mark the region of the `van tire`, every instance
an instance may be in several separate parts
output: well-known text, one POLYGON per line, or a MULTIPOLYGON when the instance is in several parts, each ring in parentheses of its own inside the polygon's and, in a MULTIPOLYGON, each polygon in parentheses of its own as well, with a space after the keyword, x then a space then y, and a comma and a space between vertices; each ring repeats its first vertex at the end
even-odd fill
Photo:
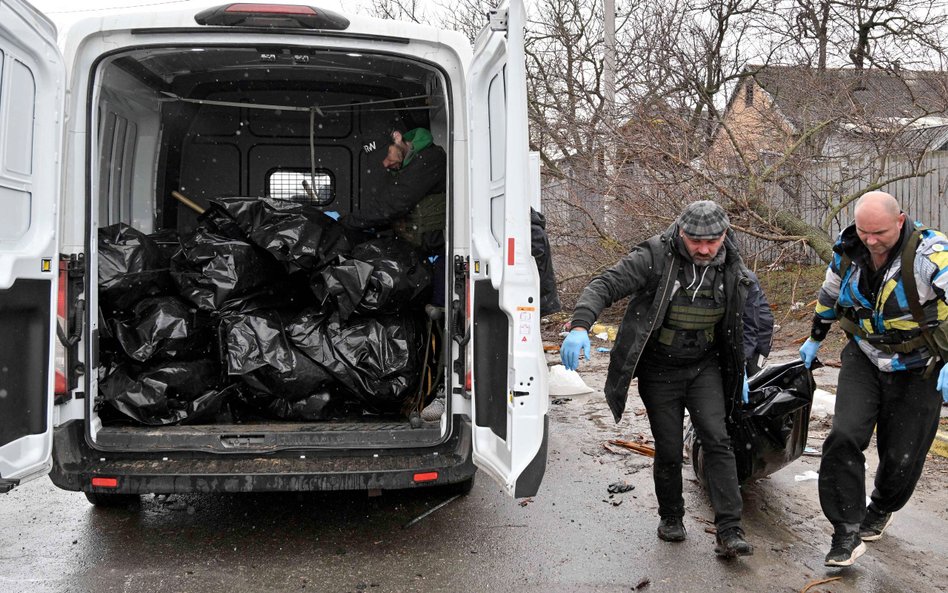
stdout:
POLYGON ((132 507, 137 506, 140 502, 140 495, 132 494, 105 493, 95 492, 84 492, 87 499, 92 505, 101 508, 109 508, 132 507))

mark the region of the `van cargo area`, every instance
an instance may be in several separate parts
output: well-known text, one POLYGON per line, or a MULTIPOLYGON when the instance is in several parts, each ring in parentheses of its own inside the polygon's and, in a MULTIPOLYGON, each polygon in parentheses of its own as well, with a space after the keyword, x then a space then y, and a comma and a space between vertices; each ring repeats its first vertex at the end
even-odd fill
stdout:
POLYGON ((425 199, 428 216, 440 220, 439 241, 421 241, 407 229, 358 229, 344 223, 349 216, 383 207, 392 173, 381 165, 393 130, 430 129, 435 144, 444 148, 451 163, 451 108, 445 75, 438 67, 405 57, 308 47, 152 46, 108 55, 95 65, 90 101, 92 207, 88 211, 89 314, 93 354, 89 370, 89 437, 95 449, 119 451, 266 451, 317 448, 414 448, 444 443, 454 429, 449 409, 439 420, 424 421, 418 413, 438 395, 451 394, 453 317, 444 313, 446 287, 452 286, 451 190, 425 199))

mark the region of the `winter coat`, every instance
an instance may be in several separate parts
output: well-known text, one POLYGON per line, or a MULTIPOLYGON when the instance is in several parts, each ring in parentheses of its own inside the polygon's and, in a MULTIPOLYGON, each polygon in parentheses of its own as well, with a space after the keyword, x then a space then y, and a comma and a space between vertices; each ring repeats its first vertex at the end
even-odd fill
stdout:
POLYGON ((540 282, 540 315, 545 316, 560 311, 562 307, 558 297, 551 250, 545 227, 545 217, 540 213, 531 207, 531 252, 537 266, 540 282))
POLYGON ((414 207, 426 197, 432 194, 444 194, 446 190, 446 154, 443 148, 430 144, 411 154, 402 168, 390 172, 391 177, 383 193, 373 201, 370 209, 366 209, 344 216, 343 223, 348 227, 358 229, 378 228, 386 226, 409 215, 414 207))
MULTIPOLYGON (((648 339, 662 324, 683 259, 677 247, 678 226, 675 222, 666 231, 643 242, 611 268, 592 280, 582 293, 574 311, 573 326, 590 328, 602 310, 624 297, 630 297, 611 355, 604 393, 616 421, 620 420, 625 407, 632 378, 637 375, 637 366, 648 339)), ((750 281, 731 232, 729 230, 725 240, 725 259, 723 264, 725 291, 725 316, 716 329, 715 343, 719 345, 720 361, 726 401, 733 403, 740 400, 744 371, 744 356, 742 346, 743 323, 742 316, 750 281)))
POLYGON ((758 278, 752 271, 748 270, 747 274, 751 282, 745 304, 744 314, 743 344, 745 360, 752 360, 758 355, 766 358, 770 352, 773 338, 774 322, 773 314, 760 286, 758 278))

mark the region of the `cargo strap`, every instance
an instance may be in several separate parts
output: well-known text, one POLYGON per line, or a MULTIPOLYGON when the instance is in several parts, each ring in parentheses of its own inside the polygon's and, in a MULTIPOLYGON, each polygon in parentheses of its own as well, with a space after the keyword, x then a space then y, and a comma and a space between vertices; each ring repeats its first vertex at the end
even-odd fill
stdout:
POLYGON ((890 354, 901 353, 903 354, 911 352, 923 346, 929 345, 924 335, 920 335, 916 337, 900 343, 892 344, 881 343, 874 340, 882 337, 885 334, 872 334, 867 332, 848 317, 843 317, 839 318, 839 324, 841 328, 850 337, 855 336, 871 343, 873 347, 885 353, 890 354))

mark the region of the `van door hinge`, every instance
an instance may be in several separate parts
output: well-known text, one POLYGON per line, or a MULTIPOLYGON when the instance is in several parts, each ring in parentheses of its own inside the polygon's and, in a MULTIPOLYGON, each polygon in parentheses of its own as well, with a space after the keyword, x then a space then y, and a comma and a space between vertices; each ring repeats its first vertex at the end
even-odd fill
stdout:
POLYGON ((499 9, 489 10, 488 17, 489 22, 488 25, 492 31, 507 31, 508 25, 508 10, 506 9, 501 10, 499 9))

